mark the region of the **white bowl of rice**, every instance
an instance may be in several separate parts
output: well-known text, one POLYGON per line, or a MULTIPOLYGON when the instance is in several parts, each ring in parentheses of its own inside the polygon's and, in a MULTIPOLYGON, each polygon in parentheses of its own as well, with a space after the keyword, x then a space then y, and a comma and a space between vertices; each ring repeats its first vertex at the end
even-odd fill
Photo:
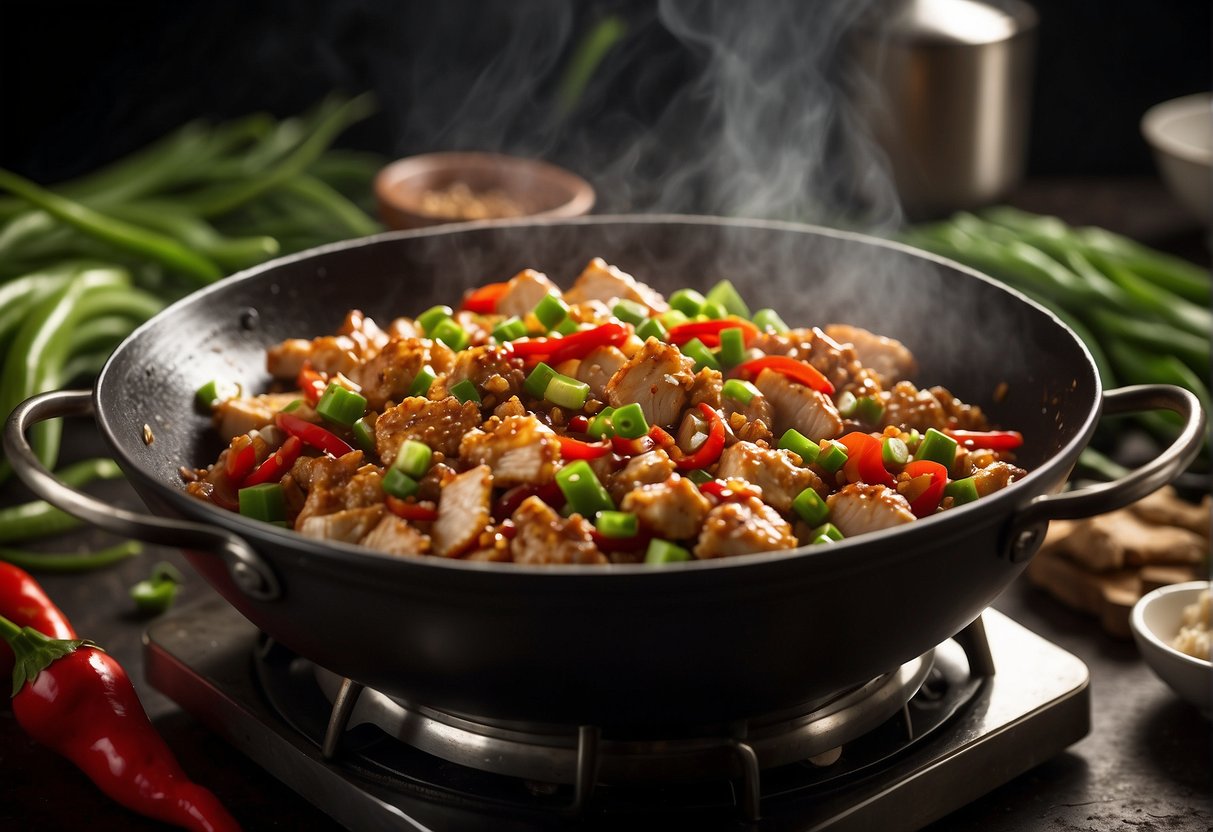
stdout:
POLYGON ((1208 717, 1213 710, 1213 664, 1210 660, 1211 620, 1210 581, 1194 581, 1161 587, 1139 599, 1132 612, 1131 628, 1140 651, 1154 672, 1182 697, 1194 705, 1208 717))

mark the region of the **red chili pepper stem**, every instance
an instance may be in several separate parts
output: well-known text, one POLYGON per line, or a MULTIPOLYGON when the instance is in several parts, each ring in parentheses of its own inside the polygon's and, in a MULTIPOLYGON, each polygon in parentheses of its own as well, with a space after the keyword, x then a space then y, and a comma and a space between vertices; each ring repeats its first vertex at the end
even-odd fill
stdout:
POLYGON ((28 626, 23 627, 0 615, 0 635, 9 645, 14 655, 14 664, 12 696, 16 696, 27 682, 33 682, 39 673, 57 659, 67 655, 83 645, 91 643, 81 639, 57 639, 46 635, 28 626))
MULTIPOLYGON (((66 616, 51 600, 32 576, 16 565, 0 561, 0 614, 8 616, 19 627, 29 626, 40 632, 53 638, 72 639, 78 637, 66 616)), ((12 677, 14 662, 13 654, 4 640, 0 638, 0 680, 12 677)))

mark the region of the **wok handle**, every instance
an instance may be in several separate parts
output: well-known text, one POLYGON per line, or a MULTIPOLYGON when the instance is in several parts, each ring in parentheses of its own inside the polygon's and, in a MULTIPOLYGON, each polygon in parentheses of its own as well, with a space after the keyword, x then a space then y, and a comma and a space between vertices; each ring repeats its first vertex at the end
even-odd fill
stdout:
POLYGON ((1179 386, 1155 384, 1131 386, 1104 391, 1102 414, 1113 414, 1163 409, 1173 411, 1184 419, 1183 427, 1177 438, 1157 456, 1141 467, 1116 480, 1062 493, 1037 496, 1022 507, 1010 524, 1003 548, 1013 562, 1026 560, 1037 550, 1050 520, 1083 518, 1123 508, 1166 485, 1187 467, 1197 455, 1204 442, 1206 417, 1196 396, 1179 386))
POLYGON ((43 393, 24 401, 13 410, 4 428, 3 445, 5 454, 16 473, 36 495, 57 507, 106 531, 149 543, 206 552, 222 557, 234 582, 247 595, 258 600, 271 600, 281 596, 281 585, 271 569, 246 541, 231 532, 199 523, 141 514, 112 506, 62 483, 37 458, 26 436, 28 429, 36 423, 57 417, 93 415, 94 411, 92 392, 87 390, 65 390, 43 393))

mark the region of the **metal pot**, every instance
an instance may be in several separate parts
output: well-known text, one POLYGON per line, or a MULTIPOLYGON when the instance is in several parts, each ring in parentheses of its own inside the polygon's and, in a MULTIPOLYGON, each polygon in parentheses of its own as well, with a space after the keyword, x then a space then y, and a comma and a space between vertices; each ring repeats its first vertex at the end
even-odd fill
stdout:
POLYGON ((185 298, 144 325, 114 352, 93 389, 36 396, 13 411, 3 436, 7 455, 22 478, 42 497, 105 529, 186 550, 192 565, 253 623, 289 647, 333 671, 412 702, 504 720, 642 727, 713 724, 789 708, 869 680, 920 654, 968 625, 1023 569, 1051 519, 1090 515, 1124 505, 1163 485, 1191 460, 1201 443, 1203 416, 1193 396, 1174 386, 1148 386, 1102 392, 1091 358, 1077 338, 1048 312, 978 273, 896 244, 836 231, 779 223, 650 216, 468 225, 390 234, 321 248, 252 269, 185 298), (912 524, 822 547, 655 568, 642 566, 551 568, 390 556, 350 545, 321 542, 239 516, 184 494, 178 466, 203 466, 216 457, 220 443, 193 401, 195 388, 215 377, 238 381, 252 391, 265 385, 264 348, 284 338, 332 331, 351 307, 383 320, 457 298, 463 289, 534 266, 567 283, 592 256, 602 256, 665 291, 727 277, 757 306, 771 306, 795 323, 849 322, 901 339, 915 350, 923 379, 943 384, 1027 437, 1020 461, 1030 472, 1021 482, 979 501, 912 524), (129 480, 156 516, 121 511, 65 487, 38 465, 23 434, 31 424, 48 418, 92 413, 129 480), (1101 414, 1149 408, 1176 410, 1187 423, 1179 439, 1148 465, 1115 483, 1057 495, 1101 414))

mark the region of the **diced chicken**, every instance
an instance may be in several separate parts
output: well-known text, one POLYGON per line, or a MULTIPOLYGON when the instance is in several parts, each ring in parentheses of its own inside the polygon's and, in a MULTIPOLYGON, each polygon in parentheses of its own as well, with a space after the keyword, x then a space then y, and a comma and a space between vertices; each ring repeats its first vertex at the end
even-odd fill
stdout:
POLYGON ((455 457, 464 435, 481 424, 481 415, 478 405, 473 401, 462 403, 452 396, 434 402, 421 397, 410 397, 384 411, 376 420, 374 428, 376 449, 384 465, 390 467, 402 443, 409 438, 420 441, 448 457, 455 457))
POLYGON ((348 376, 361 362, 360 344, 351 337, 344 335, 318 337, 310 341, 290 339, 267 349, 267 371, 275 377, 294 379, 306 363, 318 372, 331 374, 342 373, 348 376))
POLYGON ((745 424, 761 422, 765 426, 767 435, 770 435, 770 428, 774 423, 774 409, 765 395, 755 395, 748 404, 743 404, 729 397, 722 397, 722 409, 726 419, 735 432, 740 432, 745 424))
POLYGON ((840 344, 849 344, 854 350, 861 364, 874 372, 883 387, 887 388, 898 381, 912 377, 917 372, 917 364, 910 350, 898 340, 878 335, 860 327, 843 324, 831 324, 824 328, 826 334, 840 344))
POLYGON ((457 557, 473 547, 490 521, 490 500, 493 479, 491 469, 486 465, 480 465, 456 476, 443 489, 438 508, 438 515, 432 527, 431 536, 435 554, 445 557, 457 557))
POLYGON ((506 317, 513 316, 525 317, 546 294, 561 296, 559 288, 545 275, 532 269, 524 269, 508 281, 506 290, 497 301, 496 312, 506 317))
POLYGON ((301 471, 306 470, 307 479, 300 478, 301 487, 306 481, 307 498, 296 520, 296 530, 311 517, 326 515, 349 509, 363 508, 382 504, 381 474, 378 468, 365 462, 361 451, 354 451, 339 458, 317 457, 307 469, 296 468, 301 471))
POLYGON ((633 300, 645 305, 654 313, 661 313, 668 310, 668 305, 663 297, 656 291, 615 267, 608 264, 600 258, 594 258, 587 265, 565 296, 565 300, 571 303, 582 303, 593 300, 599 300, 609 305, 619 299, 633 300))
POLYGON ((377 505, 360 508, 346 509, 326 514, 309 516, 296 525, 296 531, 306 537, 352 543, 357 543, 371 532, 379 523, 385 511, 384 505, 377 505))
POLYGON ((401 556, 426 554, 430 549, 431 543, 430 538, 403 519, 388 512, 384 514, 378 523, 358 541, 361 545, 390 554, 401 556))
POLYGON ((649 338, 643 346, 609 381, 606 390, 609 403, 616 408, 634 402, 639 403, 649 425, 669 425, 674 423, 689 400, 689 394, 695 378, 692 372, 694 362, 681 354, 676 347, 649 338))
POLYGON ((361 360, 365 360, 378 352, 390 339, 389 335, 381 329, 373 319, 364 315, 360 310, 350 310, 337 333, 350 338, 355 344, 355 351, 361 360))
POLYGON ((235 437, 272 424, 276 413, 296 399, 295 394, 266 394, 253 397, 245 397, 229 399, 216 405, 212 417, 217 431, 224 440, 229 442, 235 437))
POLYGON ((592 395, 600 400, 604 400, 606 396, 606 387, 612 376, 627 362, 627 357, 617 348, 610 345, 596 348, 590 352, 580 361, 575 375, 578 380, 589 385, 592 395))
POLYGON ((943 412, 947 427, 966 430, 985 430, 988 426, 988 422, 984 413, 979 406, 965 403, 954 396, 945 388, 941 386, 934 386, 928 390, 939 404, 943 412))
POLYGON ((723 377, 720 371, 705 366, 695 375, 693 384, 690 393, 690 406, 694 407, 701 403, 705 403, 714 408, 719 409, 722 404, 721 392, 723 384, 723 377))
POLYGON ((508 417, 495 424, 486 424, 485 429, 473 429, 465 435, 459 447, 459 456, 473 464, 486 464, 491 467, 496 485, 503 486, 529 484, 540 485, 551 480, 555 472, 555 463, 560 457, 560 444, 554 432, 530 415, 508 417))
MULTIPOLYGON (((763 411, 748 408, 744 411, 730 413, 724 420, 738 440, 754 443, 762 442, 772 446, 775 442, 775 438, 768 425, 773 423, 773 416, 757 417, 763 411), (756 418, 747 418, 747 413, 753 414, 756 418)), ((765 397, 755 397, 755 403, 761 398, 765 404, 765 397)))
POLYGON ((390 340, 399 340, 417 338, 423 337, 424 334, 414 320, 406 317, 400 317, 392 320, 389 325, 387 331, 390 340))
POLYGON ((417 375, 424 367, 429 366, 437 374, 449 373, 455 362, 455 353, 440 342, 419 338, 406 338, 389 341, 374 357, 350 373, 350 377, 360 385, 371 409, 380 410, 386 405, 404 398, 408 393, 417 375))
POLYGON ((915 429, 922 431, 933 427, 941 430, 947 427, 947 416, 938 399, 929 390, 920 390, 909 381, 897 382, 889 392, 882 420, 885 425, 894 424, 902 426, 906 429, 915 429))
POLYGON ((983 497, 1002 489, 1013 481, 1026 476, 1026 471, 1005 461, 997 461, 973 473, 974 484, 979 496, 983 497))
POLYGON ((446 379, 447 390, 463 380, 470 380, 483 395, 491 394, 500 402, 520 393, 527 374, 522 359, 498 347, 490 346, 479 346, 465 349, 456 354, 455 362, 446 379))
POLYGON ((771 507, 753 496, 740 501, 722 503, 708 512, 693 552, 697 558, 704 559, 795 548, 799 544, 789 523, 771 507))
POLYGON ((622 469, 607 476, 606 481, 608 490, 617 503, 622 501, 628 492, 643 485, 665 482, 675 472, 675 465, 665 451, 659 448, 630 458, 622 469))
POLYGON ((607 564, 607 559, 596 547, 591 536, 589 523, 579 515, 564 519, 539 498, 532 496, 525 499, 512 516, 517 531, 510 545, 515 563, 536 565, 551 564, 607 564))
POLYGON ((629 492, 624 498, 621 505, 622 511, 635 513, 644 527, 664 538, 679 539, 694 537, 712 505, 691 480, 675 475, 664 482, 642 486, 629 492))
POLYGON ((838 391, 849 391, 858 396, 878 394, 882 388, 876 373, 862 364, 854 348, 848 344, 840 344, 817 327, 810 329, 794 329, 784 334, 762 333, 748 345, 752 348, 756 348, 769 355, 784 355, 806 361, 823 373, 838 391))
POLYGON ((837 437, 842 431, 843 423, 840 415, 829 397, 811 388, 791 381, 782 375, 769 369, 761 372, 753 383, 771 404, 774 422, 771 426, 775 435, 781 435, 789 429, 795 429, 812 441, 837 437))
POLYGON ((908 501, 895 490, 882 485, 870 485, 855 483, 844 486, 840 491, 829 496, 826 501, 830 511, 830 520, 845 536, 850 537, 867 532, 893 527, 914 521, 915 517, 910 509, 908 501))
POLYGON ((527 415, 527 410, 517 396, 512 396, 494 409, 493 414, 499 418, 504 419, 510 416, 522 416, 527 415))
POLYGON ((821 480, 812 470, 794 464, 791 451, 761 448, 749 442, 740 441, 724 450, 716 474, 721 479, 742 479, 761 488, 765 501, 778 510, 784 512, 790 511, 794 499, 806 488, 814 488, 820 492, 825 490, 821 480))

